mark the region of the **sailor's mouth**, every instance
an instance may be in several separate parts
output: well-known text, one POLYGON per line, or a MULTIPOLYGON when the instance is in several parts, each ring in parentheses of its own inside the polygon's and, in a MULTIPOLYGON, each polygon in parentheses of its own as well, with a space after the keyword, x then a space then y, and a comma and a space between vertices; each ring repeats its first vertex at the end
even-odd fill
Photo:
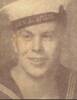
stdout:
POLYGON ((29 57, 28 60, 29 60, 31 64, 40 65, 44 64, 45 63, 47 59, 42 57, 38 58, 39 57, 29 57))

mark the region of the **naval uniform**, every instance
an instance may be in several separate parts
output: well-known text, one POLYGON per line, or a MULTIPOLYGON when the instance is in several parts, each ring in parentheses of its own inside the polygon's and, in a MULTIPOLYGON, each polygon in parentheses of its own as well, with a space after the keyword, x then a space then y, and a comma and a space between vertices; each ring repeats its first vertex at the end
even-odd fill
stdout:
MULTIPOLYGON (((68 85, 69 82, 69 78, 71 71, 72 70, 68 70, 70 69, 63 67, 65 66, 61 66, 58 70, 56 76, 55 80, 56 78, 57 87, 59 94, 60 99, 65 99, 67 94, 68 88, 69 83, 68 85)), ((9 89, 21 99, 23 99, 23 97, 20 90, 19 89, 17 85, 14 80, 13 80, 11 76, 10 71, 8 73, 8 69, 5 71, 1 72, 0 77, 0 84, 1 84, 5 87, 9 89)), ((8 95, 9 93, 6 94, 6 93, 0 90, 0 99, 13 99, 9 96, 8 95)), ((76 88, 77 88, 76 86, 74 93, 75 91, 75 97, 73 98, 76 98, 77 97, 76 94, 77 93, 76 88)), ((51 99, 53 98, 51 97, 50 97, 51 99)))

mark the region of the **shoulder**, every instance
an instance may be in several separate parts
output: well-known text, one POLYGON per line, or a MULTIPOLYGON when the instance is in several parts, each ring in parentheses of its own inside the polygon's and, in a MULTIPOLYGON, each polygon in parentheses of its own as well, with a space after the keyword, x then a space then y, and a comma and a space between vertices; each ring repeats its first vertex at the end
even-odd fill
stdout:
POLYGON ((6 99, 4 98, 9 99, 16 99, 17 98, 18 100, 19 96, 21 99, 21 95, 22 96, 20 91, 18 87, 14 81, 11 77, 10 71, 6 70, 7 71, 2 71, 0 74, 0 99, 6 99))
POLYGON ((9 96, 4 93, 0 91, 0 99, 11 99, 9 96))
MULTIPOLYGON (((74 70, 69 68, 64 68, 65 72, 63 73, 67 74, 64 76, 68 77, 67 80, 67 88, 66 95, 66 99, 77 99, 77 71, 74 70)), ((63 74, 62 75, 63 77, 63 74)))
POLYGON ((19 99, 19 98, 13 91, 2 84, 0 82, 0 99, 19 99))
POLYGON ((76 98, 77 100, 77 84, 76 86, 77 82, 77 72, 76 71, 61 65, 60 69, 59 67, 57 74, 58 72, 57 77, 58 78, 56 78, 59 90, 59 91, 61 98, 68 99, 72 99, 76 98))

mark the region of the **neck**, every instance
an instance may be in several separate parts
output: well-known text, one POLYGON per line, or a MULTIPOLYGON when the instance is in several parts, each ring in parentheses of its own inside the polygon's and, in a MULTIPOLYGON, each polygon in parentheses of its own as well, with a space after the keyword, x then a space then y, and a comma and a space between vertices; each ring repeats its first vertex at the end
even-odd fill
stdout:
POLYGON ((50 92, 51 94, 51 95, 55 95, 55 92, 58 92, 54 90, 56 90, 56 89, 55 74, 49 75, 52 73, 49 73, 45 76, 41 78, 33 78, 31 77, 27 74, 25 72, 22 67, 16 66, 18 67, 15 67, 12 71, 12 76, 19 88, 24 98, 25 98, 25 93, 27 98, 30 97, 28 98, 32 97, 30 98, 34 97, 32 98, 36 97, 35 98, 43 96, 41 95, 46 95, 48 93, 49 96, 50 92), (52 94, 51 92, 52 89, 53 91, 53 92, 52 94))

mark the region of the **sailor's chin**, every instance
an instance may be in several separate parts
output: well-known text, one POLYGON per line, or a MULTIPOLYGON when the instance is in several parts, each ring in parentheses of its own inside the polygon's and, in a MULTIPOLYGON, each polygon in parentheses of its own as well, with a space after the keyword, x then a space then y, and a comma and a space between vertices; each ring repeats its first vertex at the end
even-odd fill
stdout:
POLYGON ((37 78, 39 78, 45 76, 47 71, 48 71, 48 68, 46 68, 42 67, 42 69, 39 65, 38 67, 30 67, 29 69, 29 66, 26 70, 27 74, 32 77, 37 78))

